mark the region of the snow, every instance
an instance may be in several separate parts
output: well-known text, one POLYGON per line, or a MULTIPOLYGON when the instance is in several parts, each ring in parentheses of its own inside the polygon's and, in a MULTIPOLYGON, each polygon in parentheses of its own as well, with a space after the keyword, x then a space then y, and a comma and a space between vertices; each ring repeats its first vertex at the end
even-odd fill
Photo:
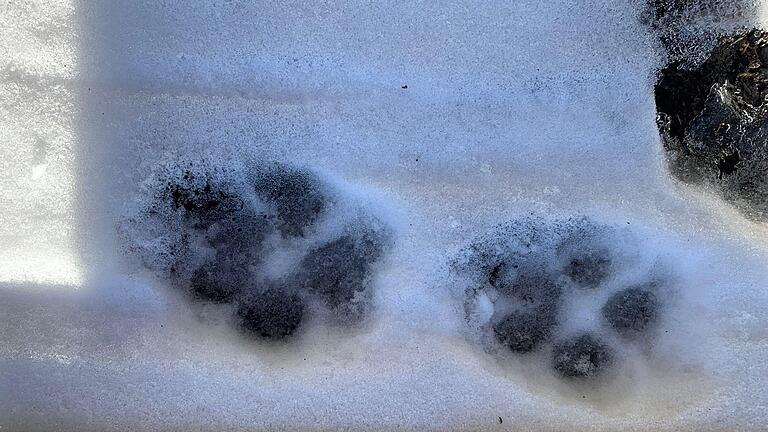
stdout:
MULTIPOLYGON (((655 121, 653 83, 664 58, 657 37, 639 21, 641 2, 631 0, 478 2, 234 1, 81 2, 79 0, 8 2, 0 17, 0 430, 618 430, 762 430, 768 424, 766 382, 768 375, 768 224, 749 221, 705 189, 676 183, 667 173, 655 121), (348 198, 391 223, 396 239, 375 277, 375 315, 362 329, 313 324, 293 342, 275 345, 245 339, 233 331, 214 308, 192 306, 158 277, 124 257, 116 227, 125 216, 145 204, 140 190, 159 163, 177 155, 203 155, 221 161, 281 160, 310 167, 348 198), (552 220, 582 214, 629 231, 637 240, 625 249, 667 263, 675 282, 675 308, 665 316, 664 330, 650 352, 627 347, 618 378, 593 385, 575 385, 546 370, 546 361, 490 354, 471 334, 449 265, 464 247, 496 226, 533 212, 552 220)), ((572 315, 585 314, 587 303, 572 315)))

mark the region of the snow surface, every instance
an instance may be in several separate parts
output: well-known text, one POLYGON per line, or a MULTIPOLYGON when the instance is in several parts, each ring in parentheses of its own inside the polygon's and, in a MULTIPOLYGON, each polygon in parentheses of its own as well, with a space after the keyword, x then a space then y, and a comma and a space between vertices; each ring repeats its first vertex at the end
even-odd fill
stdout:
POLYGON ((76 2, 78 1, 5 1, 0 17, 0 430, 765 430, 768 426, 768 224, 751 223, 709 192, 673 181, 666 171, 656 126, 652 88, 664 56, 656 36, 640 22, 641 2, 632 0, 475 2, 231 1, 76 2), (200 313, 121 255, 115 228, 124 214, 143 204, 138 190, 156 164, 173 153, 288 161, 314 168, 393 222, 396 243, 376 277, 376 315, 363 330, 315 325, 293 343, 276 346, 241 339, 212 314, 200 313), (640 256, 663 256, 675 277, 675 305, 652 352, 628 352, 626 373, 614 382, 578 387, 529 362, 496 358, 468 337, 461 299, 454 294, 447 264, 461 249, 499 224, 534 211, 553 218, 584 214, 633 231, 640 256))

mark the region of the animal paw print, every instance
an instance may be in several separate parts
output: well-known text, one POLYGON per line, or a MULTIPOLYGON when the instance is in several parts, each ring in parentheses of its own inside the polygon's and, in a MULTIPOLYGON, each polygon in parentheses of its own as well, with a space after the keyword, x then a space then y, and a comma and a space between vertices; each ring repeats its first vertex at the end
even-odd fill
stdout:
POLYGON ((372 306, 372 278, 377 263, 383 256, 390 242, 389 228, 362 208, 356 208, 357 216, 351 218, 335 209, 344 200, 316 174, 308 170, 278 163, 243 168, 230 164, 224 169, 205 161, 192 161, 181 166, 177 163, 162 166, 148 182, 144 192, 149 204, 120 223, 119 229, 127 249, 140 257, 145 266, 166 277, 170 285, 182 290, 192 302, 227 305, 231 308, 231 321, 243 334, 276 341, 294 335, 312 318, 324 315, 336 323, 355 324, 365 319, 372 306))
POLYGON ((651 337, 664 309, 662 298, 662 282, 647 275, 645 280, 633 281, 627 274, 633 267, 633 236, 629 232, 584 218, 549 221, 539 217, 528 217, 501 226, 464 249, 452 263, 453 272, 462 282, 466 318, 488 350, 505 352, 522 356, 535 352, 549 352, 551 368, 564 378, 586 378, 600 375, 617 362, 617 349, 626 344, 639 343, 651 337), (584 309, 599 316, 584 317, 584 309))

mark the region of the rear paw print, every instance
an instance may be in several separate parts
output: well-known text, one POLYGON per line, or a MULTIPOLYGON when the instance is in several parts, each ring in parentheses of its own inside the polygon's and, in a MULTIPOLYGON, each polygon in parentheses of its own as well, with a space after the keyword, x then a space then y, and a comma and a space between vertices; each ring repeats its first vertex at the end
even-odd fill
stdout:
POLYGON ((622 346, 641 342, 652 337, 664 309, 661 290, 664 285, 649 274, 637 276, 633 254, 637 247, 630 233, 583 218, 550 221, 532 217, 506 224, 465 248, 451 266, 463 287, 465 318, 488 350, 521 355, 536 352, 548 352, 551 369, 564 378, 586 378, 600 375, 617 362, 622 346))
POLYGON ((231 322, 243 334, 261 339, 280 340, 296 334, 313 318, 325 317, 336 323, 351 325, 359 323, 369 315, 373 300, 373 277, 376 265, 384 255, 390 241, 389 228, 361 207, 350 206, 335 190, 312 171, 283 164, 266 164, 249 168, 219 168, 205 161, 162 166, 148 184, 143 197, 148 205, 121 222, 119 229, 127 249, 140 257, 144 265, 167 279, 172 286, 181 290, 194 302, 227 306, 231 309, 231 322))

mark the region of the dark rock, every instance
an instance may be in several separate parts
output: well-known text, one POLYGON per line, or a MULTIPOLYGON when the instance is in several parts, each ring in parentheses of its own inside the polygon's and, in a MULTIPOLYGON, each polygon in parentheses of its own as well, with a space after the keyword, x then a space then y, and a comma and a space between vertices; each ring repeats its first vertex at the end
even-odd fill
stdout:
POLYGON ((672 15, 680 15, 686 8, 695 3, 695 0, 649 0, 649 6, 653 12, 655 20, 660 20, 672 15))
POLYGON ((596 376, 603 372, 606 367, 610 365, 613 361, 614 356, 613 351, 609 346, 593 335, 588 334, 584 334, 559 343, 554 347, 553 354, 553 368, 564 377, 571 378, 584 378, 596 376))
POLYGON ((647 0, 643 11, 640 17, 641 22, 647 25, 658 35, 670 61, 680 61, 693 63, 698 62, 703 54, 703 50, 710 48, 719 36, 718 32, 723 27, 732 27, 734 22, 738 22, 745 26, 754 25, 758 11, 755 7, 757 3, 752 0, 647 0))
POLYGON ((534 350, 549 339, 556 324, 556 320, 554 316, 547 311, 516 311, 507 315, 500 321, 493 325, 493 331, 498 341, 513 352, 524 353, 534 350))
POLYGON ((293 335, 301 324, 304 317, 305 307, 303 301, 298 295, 284 292, 275 288, 271 288, 259 294, 251 296, 241 301, 236 312, 240 330, 246 334, 273 340, 278 340, 293 335))
POLYGON ((655 323, 659 315, 660 303, 656 295, 652 292, 646 289, 639 287, 631 287, 618 292, 611 296, 602 308, 602 314, 609 324, 622 335, 633 336, 646 331, 651 325, 655 323))
POLYGON ((318 177, 311 172, 281 164, 273 164, 257 173, 253 180, 254 189, 265 202, 274 207, 277 214, 279 231, 286 237, 295 236, 304 236, 308 227, 312 226, 320 217, 327 204, 328 199, 322 190, 322 185, 318 177))
POLYGON ((668 53, 673 54, 679 54, 679 38, 680 28, 684 20, 683 13, 697 2, 694 0, 647 0, 647 7, 641 16, 641 22, 649 26, 658 33, 661 43, 668 53))
POLYGON ((731 13, 739 8, 738 5, 743 4, 743 0, 732 0, 728 3, 715 0, 648 0, 647 5, 653 20, 657 25, 664 24, 673 24, 673 21, 685 18, 685 14, 700 16, 712 16, 731 13))
POLYGON ((655 91, 660 128, 665 148, 669 155, 671 172, 679 179, 692 183, 705 183, 714 185, 724 198, 738 207, 749 217, 760 219, 768 218, 768 156, 768 64, 765 59, 768 48, 768 34, 758 29, 740 34, 722 38, 718 45, 701 65, 693 69, 685 69, 679 61, 663 69, 655 91))
POLYGON ((661 71, 661 77, 656 86, 656 101, 658 111, 670 115, 670 136, 682 138, 687 127, 693 119, 701 113, 712 88, 716 84, 724 85, 730 83, 745 102, 755 107, 760 106, 765 100, 768 81, 763 70, 766 66, 757 52, 768 44, 768 36, 760 30, 753 30, 746 33, 722 38, 719 44, 710 54, 703 64, 694 69, 683 69, 680 62, 673 63, 661 71))

